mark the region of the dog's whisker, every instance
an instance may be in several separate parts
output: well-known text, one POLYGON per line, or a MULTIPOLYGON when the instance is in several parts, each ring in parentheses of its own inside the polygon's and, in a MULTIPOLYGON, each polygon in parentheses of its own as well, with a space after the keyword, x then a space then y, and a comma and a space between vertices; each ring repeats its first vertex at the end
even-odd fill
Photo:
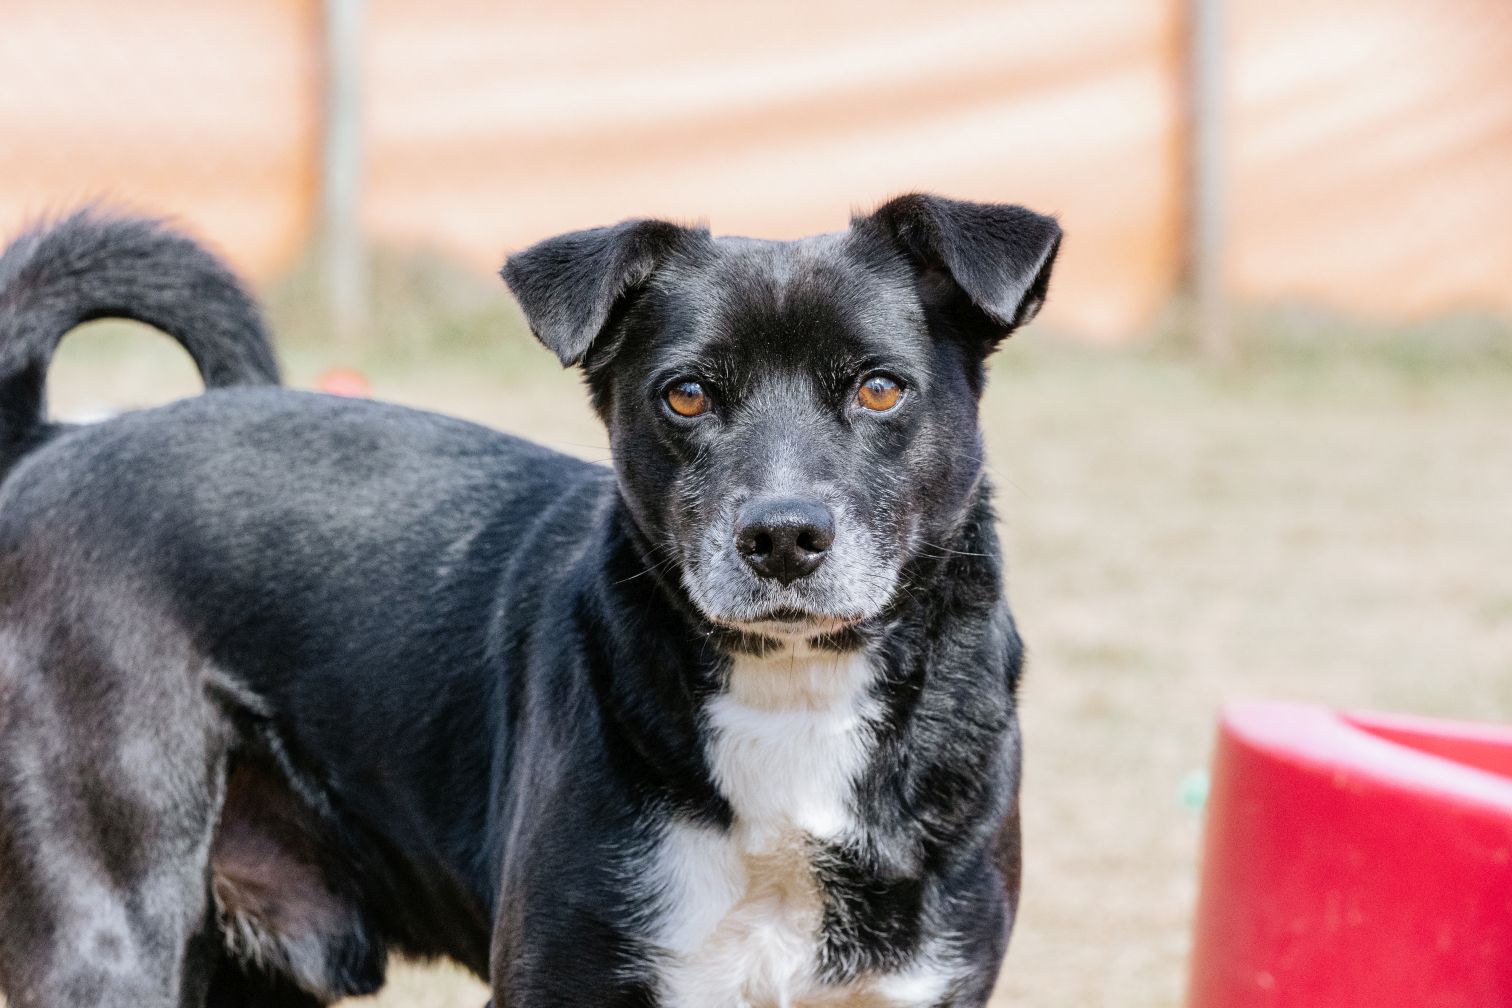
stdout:
POLYGON ((957 550, 921 539, 920 542, 924 545, 934 549, 940 550, 945 554, 961 556, 989 558, 993 554, 957 550))
POLYGON ((655 572, 668 566, 675 562, 676 557, 669 557, 661 561, 646 568, 638 573, 613 582, 614 585, 620 585, 655 572))

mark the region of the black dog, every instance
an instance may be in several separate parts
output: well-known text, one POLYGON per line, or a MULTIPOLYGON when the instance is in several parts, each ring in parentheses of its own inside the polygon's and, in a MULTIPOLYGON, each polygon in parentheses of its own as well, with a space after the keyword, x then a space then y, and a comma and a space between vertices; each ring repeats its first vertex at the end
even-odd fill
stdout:
POLYGON ((0 265, 0 444, 13 465, 0 484, 0 982, 13 1006, 320 1005, 380 987, 388 951, 453 958, 491 981, 498 1006, 982 1005, 988 998, 1014 915, 1019 876, 1017 683, 1023 653, 1005 602, 976 416, 987 354, 1041 305, 1060 236, 1054 221, 1023 209, 914 195, 895 199, 842 232, 788 243, 726 238, 653 220, 554 237, 510 259, 503 272, 537 336, 567 364, 580 364, 613 444, 615 468, 597 467, 464 422, 391 406, 268 388, 228 389, 81 429, 45 425, 41 409, 46 357, 77 321, 109 313, 141 317, 183 341, 212 384, 269 382, 276 376, 256 314, 225 273, 179 239, 137 224, 80 217, 13 247, 0 265))

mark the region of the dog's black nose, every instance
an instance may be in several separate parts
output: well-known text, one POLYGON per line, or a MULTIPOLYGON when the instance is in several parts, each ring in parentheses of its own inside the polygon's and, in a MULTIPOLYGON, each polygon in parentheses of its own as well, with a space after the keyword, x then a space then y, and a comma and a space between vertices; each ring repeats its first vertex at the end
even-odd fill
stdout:
POLYGON ((829 509, 818 502, 794 498, 764 498, 748 502, 741 508, 737 517, 735 536, 737 551, 759 576, 776 579, 784 586, 815 571, 823 562, 835 538, 834 519, 829 509))

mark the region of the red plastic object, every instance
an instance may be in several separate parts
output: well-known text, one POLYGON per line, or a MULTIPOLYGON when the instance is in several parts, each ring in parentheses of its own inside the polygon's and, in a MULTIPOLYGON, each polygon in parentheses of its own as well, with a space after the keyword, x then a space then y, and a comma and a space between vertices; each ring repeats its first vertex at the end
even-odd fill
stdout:
POLYGON ((317 381, 317 388, 323 392, 340 396, 355 397, 365 397, 371 394, 371 384, 365 375, 353 369, 337 367, 325 371, 317 381))
POLYGON ((1203 870, 1196 922, 1189 1004, 1193 1008, 1505 1008, 1512 1005, 1512 729, 1363 713, 1342 713, 1304 705, 1260 703, 1229 707, 1222 716, 1208 809, 1203 870))

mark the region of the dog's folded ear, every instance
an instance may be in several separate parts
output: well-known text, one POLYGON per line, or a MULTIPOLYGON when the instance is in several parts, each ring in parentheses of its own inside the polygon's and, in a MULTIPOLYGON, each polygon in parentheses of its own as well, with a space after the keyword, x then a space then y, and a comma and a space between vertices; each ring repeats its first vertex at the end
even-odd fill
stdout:
POLYGON ((614 318, 616 307, 648 280, 659 265, 676 249, 707 236, 707 231, 652 219, 637 219, 611 226, 566 233, 543 241, 508 258, 500 273, 519 303, 535 336, 558 356, 565 367, 580 363, 614 318))
POLYGON ((989 348, 1035 316, 1045 299, 1062 232, 1056 219, 1015 205, 973 203, 924 194, 911 194, 894 198, 869 215, 852 219, 852 231, 883 238, 906 255, 918 273, 920 292, 927 306, 946 307, 963 297, 978 314, 989 338, 989 348))

